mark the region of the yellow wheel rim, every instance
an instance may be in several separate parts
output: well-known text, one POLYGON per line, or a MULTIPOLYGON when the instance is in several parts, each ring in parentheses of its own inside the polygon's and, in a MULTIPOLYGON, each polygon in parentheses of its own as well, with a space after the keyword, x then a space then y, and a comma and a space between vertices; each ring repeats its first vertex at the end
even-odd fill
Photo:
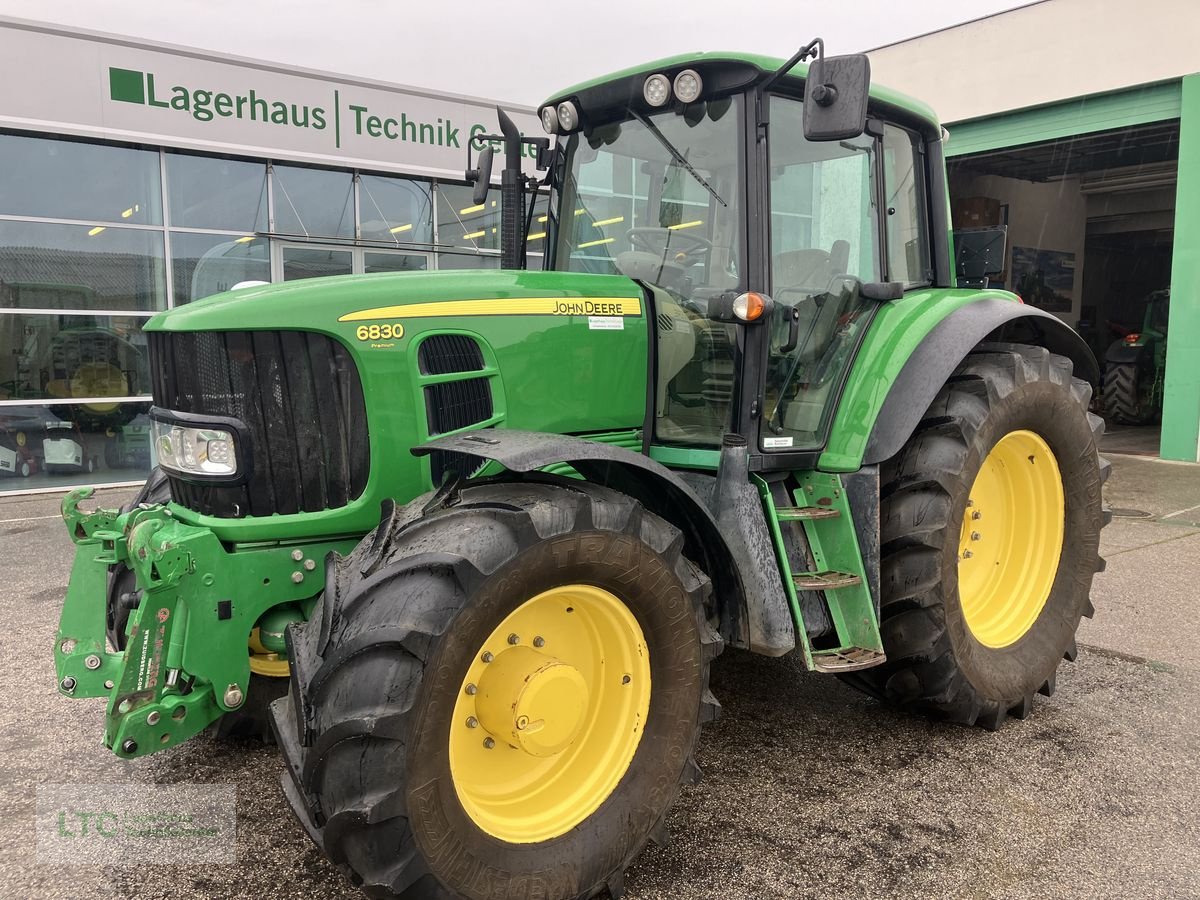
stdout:
POLYGON ((505 618, 479 647, 459 688, 449 734, 449 766, 459 801, 474 823, 489 835, 510 843, 536 843, 563 835, 592 815, 615 789, 629 767, 639 745, 649 711, 651 684, 649 657, 643 633, 635 617, 617 596, 599 587, 575 584, 559 587, 533 597, 505 618))
POLYGON ((1043 438, 1029 430, 1012 431, 999 441, 986 457, 971 489, 960 536, 958 571, 959 596, 964 619, 975 638, 987 647, 1002 648, 1015 643, 1028 632, 1040 614, 1048 598, 1059 567, 1065 526, 1065 499, 1060 471, 1054 453, 1043 438))
POLYGON ((252 673, 268 677, 284 678, 290 676, 290 668, 288 660, 278 654, 268 650, 261 642, 258 626, 251 631, 248 644, 250 653, 249 665, 252 673))

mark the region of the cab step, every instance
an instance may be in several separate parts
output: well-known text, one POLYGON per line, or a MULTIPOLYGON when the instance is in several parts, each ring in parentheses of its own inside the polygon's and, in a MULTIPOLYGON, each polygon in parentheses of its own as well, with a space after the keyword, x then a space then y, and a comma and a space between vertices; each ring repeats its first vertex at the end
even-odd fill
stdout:
POLYGON ((841 514, 839 509, 831 507, 776 507, 776 517, 780 522, 797 521, 811 521, 838 518, 841 514))
POLYGON ((828 571, 798 573, 793 575, 793 582, 797 588, 802 590, 821 591, 855 586, 863 584, 861 576, 853 573, 826 570, 828 571))
POLYGON ((812 653, 814 671, 826 673, 845 673, 874 667, 886 662, 886 656, 882 651, 870 648, 850 647, 827 651, 817 650, 812 653))
POLYGON ((844 485, 838 474, 809 471, 794 473, 795 488, 754 476, 764 507, 796 627, 798 645, 810 670, 829 673, 846 673, 868 668, 885 662, 874 597, 868 584, 855 524, 844 485), (812 595, 817 593, 828 614, 828 624, 814 627, 814 634, 822 634, 824 647, 813 647, 804 619, 804 607, 813 603, 812 595), (799 543, 806 548, 803 561, 788 551, 799 543))

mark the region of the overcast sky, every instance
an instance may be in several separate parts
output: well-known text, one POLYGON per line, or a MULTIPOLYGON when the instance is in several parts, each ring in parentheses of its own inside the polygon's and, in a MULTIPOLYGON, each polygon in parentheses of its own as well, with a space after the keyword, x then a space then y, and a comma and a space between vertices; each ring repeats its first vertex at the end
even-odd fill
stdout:
POLYGON ((582 0, 473 4, 426 0, 31 0, 0 0, 0 14, 53 22, 393 82, 534 105, 561 87, 659 57, 699 50, 744 50, 785 57, 813 36, 822 36, 830 54, 868 49, 1022 5, 1030 0, 843 0, 819 3, 790 0, 582 0))

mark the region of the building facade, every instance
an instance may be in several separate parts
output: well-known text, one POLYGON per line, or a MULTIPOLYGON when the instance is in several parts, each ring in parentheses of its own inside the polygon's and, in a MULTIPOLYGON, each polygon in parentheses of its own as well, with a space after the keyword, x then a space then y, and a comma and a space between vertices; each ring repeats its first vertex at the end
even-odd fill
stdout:
POLYGON ((1110 380, 1119 376, 1120 343, 1140 344, 1138 407, 1132 416, 1109 398, 1103 410, 1114 428, 1161 426, 1160 453, 1165 458, 1192 462, 1200 458, 1200 161, 1200 5, 1163 0, 1044 0, 1001 14, 870 51, 874 79, 932 103, 947 124, 952 213, 955 227, 1008 225, 1008 252, 999 283, 1063 318, 1089 340, 1110 380))
MULTIPOLYGON (((150 400, 143 322, 154 314, 251 281, 278 281, 327 275, 499 266, 499 191, 477 205, 463 179, 469 138, 497 131, 495 103, 24 21, 0 18, 0 77, 10 87, 0 108, 0 491, 55 489, 79 483, 140 482, 152 462, 146 414, 150 400)), ((533 110, 504 105, 524 132, 541 133, 533 110)), ((532 252, 541 236, 535 224, 530 236, 532 252)))

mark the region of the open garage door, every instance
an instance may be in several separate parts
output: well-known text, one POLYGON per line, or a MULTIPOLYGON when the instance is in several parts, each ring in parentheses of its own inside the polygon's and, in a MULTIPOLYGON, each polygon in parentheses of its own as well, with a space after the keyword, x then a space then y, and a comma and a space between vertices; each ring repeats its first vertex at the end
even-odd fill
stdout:
POLYGON ((1076 327, 1091 345, 1105 373, 1105 391, 1096 397, 1096 407, 1109 421, 1109 449, 1157 454, 1168 341, 1167 315, 1173 248, 1180 127, 1178 119, 1133 124, 954 156, 949 161, 953 227, 1008 225, 1008 258, 999 284, 1076 327))

